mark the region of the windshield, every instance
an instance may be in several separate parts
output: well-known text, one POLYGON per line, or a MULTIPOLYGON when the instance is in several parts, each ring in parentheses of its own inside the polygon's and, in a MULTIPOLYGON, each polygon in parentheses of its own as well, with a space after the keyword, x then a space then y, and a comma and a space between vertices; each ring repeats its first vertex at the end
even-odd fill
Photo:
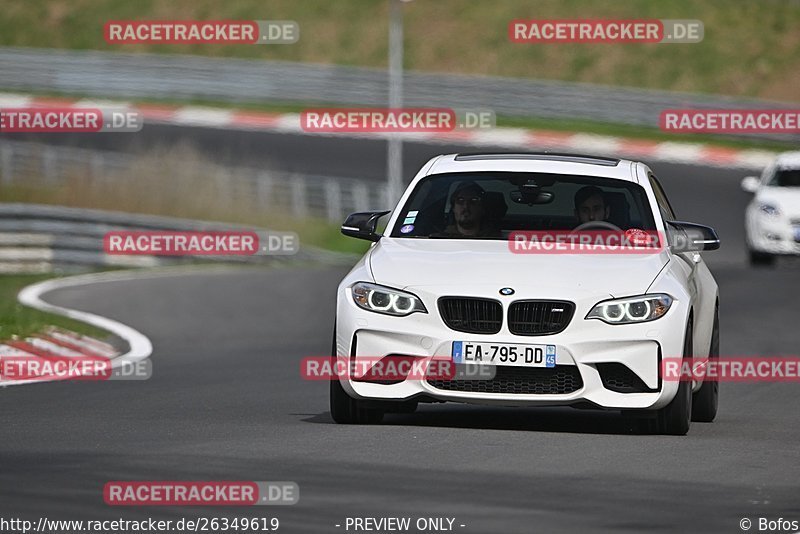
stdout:
POLYGON ((635 183, 621 180, 586 176, 534 173, 504 172, 482 173, 451 173, 431 175, 420 181, 403 207, 390 236, 407 238, 496 239, 508 239, 510 233, 520 231, 641 229, 649 232, 656 229, 644 188, 635 183))
POLYGON ((783 169, 777 171, 770 179, 767 185, 775 187, 800 187, 800 169, 783 169))

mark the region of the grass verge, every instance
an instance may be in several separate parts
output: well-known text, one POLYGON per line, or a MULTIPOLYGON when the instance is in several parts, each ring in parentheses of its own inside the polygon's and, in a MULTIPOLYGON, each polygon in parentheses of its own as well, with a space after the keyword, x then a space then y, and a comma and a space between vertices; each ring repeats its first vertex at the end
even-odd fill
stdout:
POLYGON ((54 277, 50 275, 0 275, 0 340, 8 340, 14 335, 25 336, 41 331, 47 326, 52 325, 62 327, 83 334, 103 339, 109 336, 108 332, 80 322, 57 315, 43 312, 21 305, 17 300, 17 295, 23 287, 54 277))
MULTIPOLYGON (((563 0, 557 1, 501 0, 478 2, 459 0, 419 1, 404 3, 405 67, 412 70, 534 78, 757 97, 797 102, 800 67, 800 3, 787 0, 672 0, 664 3, 651 0, 563 0), (515 19, 700 19, 704 24, 704 41, 694 44, 556 44, 534 45, 512 43, 508 36, 509 23, 515 19)), ((184 54, 385 67, 388 55, 388 2, 373 0, 269 0, 145 0, 134 2, 119 0, 4 0, 0 28, 0 45, 184 54), (103 38, 103 25, 110 20, 295 20, 300 26, 300 41, 291 45, 109 45, 103 38)))

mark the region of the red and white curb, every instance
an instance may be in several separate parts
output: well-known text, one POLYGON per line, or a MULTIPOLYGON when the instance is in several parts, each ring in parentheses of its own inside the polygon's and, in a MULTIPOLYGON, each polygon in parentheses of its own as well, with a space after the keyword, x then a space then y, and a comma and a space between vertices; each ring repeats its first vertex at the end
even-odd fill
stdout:
MULTIPOLYGON (((108 343, 62 329, 52 328, 40 335, 31 336, 24 339, 7 341, 0 345, 0 357, 29 357, 47 360, 84 357, 109 360, 111 369, 116 369, 132 365, 149 357, 152 352, 152 344, 148 338, 134 329, 117 321, 87 312, 57 306, 43 301, 41 297, 45 293, 59 289, 103 282, 125 280, 137 278, 137 274, 132 273, 114 272, 116 273, 96 273, 44 281, 24 288, 18 295, 18 301, 22 304, 41 311, 57 314, 86 323, 114 334, 126 342, 129 350, 122 354, 108 343)), ((19 380, 0 380, 0 387, 55 381, 60 379, 35 378, 19 380)))
POLYGON ((760 170, 775 158, 776 152, 766 150, 738 149, 710 144, 646 140, 581 133, 515 128, 496 128, 488 130, 460 130, 451 132, 390 134, 382 133, 312 133, 302 130, 299 113, 276 113, 205 107, 159 105, 107 100, 81 100, 30 96, 0 92, 0 107, 85 107, 140 110, 146 123, 154 123, 190 127, 201 127, 231 130, 266 131, 294 134, 383 139, 395 134, 411 141, 445 144, 457 143, 483 147, 489 146, 514 149, 544 149, 619 156, 641 160, 760 170))
MULTIPOLYGON (((36 368, 41 370, 50 369, 60 364, 67 364, 71 361, 95 362, 104 366, 116 357, 120 356, 120 352, 112 346, 102 341, 67 330, 51 327, 42 332, 23 339, 17 338, 0 343, 0 358, 18 363, 25 362, 26 369, 36 368)), ((44 371, 27 374, 23 371, 21 375, 37 377, 28 379, 10 378, 4 374, 0 380, 0 385, 18 382, 40 382, 79 377, 75 374, 59 375, 52 372, 44 371)))

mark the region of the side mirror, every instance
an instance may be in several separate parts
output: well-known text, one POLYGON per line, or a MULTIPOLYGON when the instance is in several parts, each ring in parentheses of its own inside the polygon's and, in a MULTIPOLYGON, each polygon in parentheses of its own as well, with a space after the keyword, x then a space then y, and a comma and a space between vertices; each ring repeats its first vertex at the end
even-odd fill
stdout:
POLYGON ((759 178, 752 176, 748 176, 743 179, 741 183, 741 187, 743 191, 750 193, 754 193, 758 190, 760 183, 759 178))
POLYGON ((720 240, 714 229, 710 227, 694 223, 674 221, 667 221, 671 231, 668 232, 668 236, 669 244, 672 250, 677 253, 684 252, 696 252, 712 250, 716 250, 720 248, 720 240))
POLYGON ((375 233, 378 221, 383 216, 391 212, 389 211, 375 211, 371 212, 364 212, 354 213, 348 216, 341 228, 342 234, 351 237, 377 242, 382 236, 375 233))

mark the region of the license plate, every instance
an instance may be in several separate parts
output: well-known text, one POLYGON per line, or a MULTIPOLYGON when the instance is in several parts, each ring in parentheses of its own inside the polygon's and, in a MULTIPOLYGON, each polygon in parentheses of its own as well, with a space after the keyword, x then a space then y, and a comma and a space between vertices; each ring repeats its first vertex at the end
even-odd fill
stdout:
POLYGON ((499 366, 546 367, 555 367, 556 351, 555 345, 510 344, 458 341, 454 341, 452 345, 452 357, 454 363, 494 365, 499 366))

